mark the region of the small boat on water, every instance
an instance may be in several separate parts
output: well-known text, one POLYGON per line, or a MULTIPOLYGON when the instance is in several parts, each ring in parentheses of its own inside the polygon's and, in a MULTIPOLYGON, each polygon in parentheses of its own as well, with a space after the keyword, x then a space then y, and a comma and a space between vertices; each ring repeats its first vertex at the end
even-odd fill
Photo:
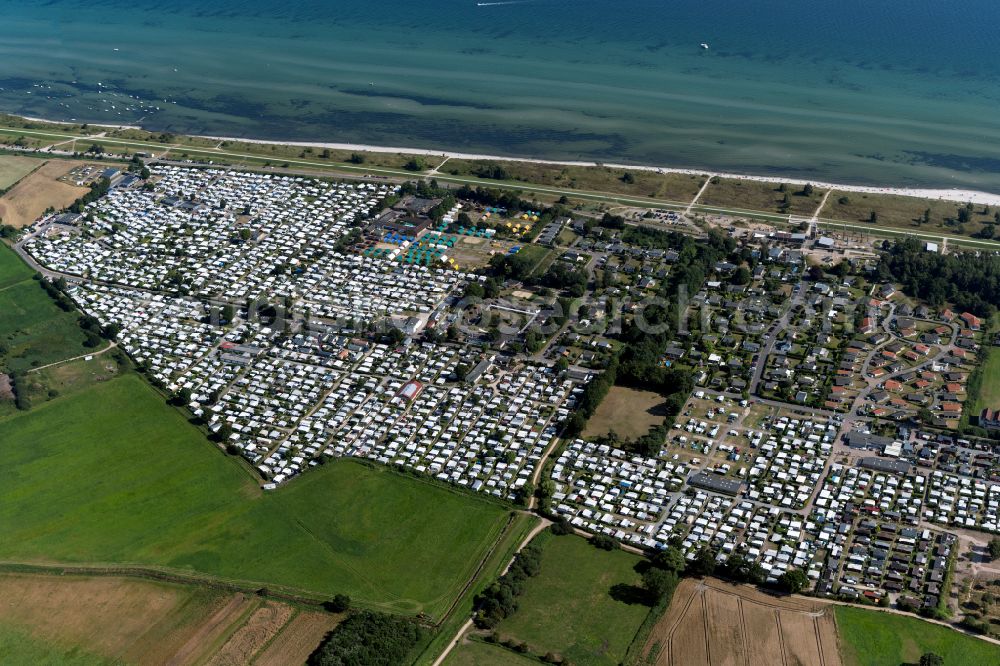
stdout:
POLYGON ((708 50, 709 48, 709 44, 705 43, 701 43, 700 46, 703 49, 708 50))

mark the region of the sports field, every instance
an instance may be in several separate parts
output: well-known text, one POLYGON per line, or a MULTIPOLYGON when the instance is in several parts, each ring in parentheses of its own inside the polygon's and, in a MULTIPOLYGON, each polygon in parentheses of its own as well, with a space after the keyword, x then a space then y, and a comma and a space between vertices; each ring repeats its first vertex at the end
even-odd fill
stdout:
POLYGON ((403 613, 441 614, 456 596, 506 522, 507 511, 499 505, 379 468, 340 460, 313 471, 273 494, 263 494, 249 472, 213 447, 137 375, 126 375, 0 420, 5 458, 0 474, 4 500, 0 505, 0 559, 19 562, 130 563, 166 567, 278 588, 289 587, 326 596, 344 592, 365 606, 403 613))
POLYGON ((917 663, 923 653, 933 652, 941 656, 947 666, 983 666, 987 664, 1000 664, 1000 646, 969 636, 954 630, 915 618, 849 607, 837 606, 836 616, 841 648, 845 666, 897 666, 902 663, 917 663))
POLYGON ((0 191, 10 187, 37 167, 44 163, 44 160, 16 155, 0 155, 0 191))
POLYGON ((32 273, 7 246, 0 244, 0 368, 5 367, 18 372, 92 351, 82 346, 86 337, 77 323, 78 314, 61 311, 35 280, 31 279, 32 273))
POLYGON ((496 631, 504 638, 511 637, 527 643, 534 654, 556 653, 576 664, 619 664, 650 608, 636 599, 642 576, 634 569, 643 559, 623 551, 610 552, 597 549, 582 538, 575 536, 556 536, 544 531, 534 542, 543 544, 541 572, 526 583, 524 593, 518 600, 518 610, 499 625, 496 631))

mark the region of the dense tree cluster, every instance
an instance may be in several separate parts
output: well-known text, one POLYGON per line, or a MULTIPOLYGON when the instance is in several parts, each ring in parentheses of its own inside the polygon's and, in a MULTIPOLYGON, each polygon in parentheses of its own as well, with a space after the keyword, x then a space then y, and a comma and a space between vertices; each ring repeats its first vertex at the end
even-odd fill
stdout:
POLYGON ((511 178, 511 174, 503 166, 496 164, 486 164, 476 169, 474 173, 477 177, 498 180, 507 180, 511 178))
POLYGON ((75 308, 74 304, 64 292, 66 287, 66 283, 64 279, 60 278, 54 282, 47 281, 39 274, 35 274, 34 279, 38 281, 43 290, 53 299, 58 307, 66 312, 73 312, 75 308))
POLYGON ((995 561, 1000 559, 1000 537, 995 537, 990 540, 988 547, 988 551, 991 561, 995 561))
POLYGON ((600 226, 609 229, 625 229, 625 221, 624 217, 607 213, 605 213, 599 223, 600 226))
POLYGON ((752 560, 748 560, 741 555, 735 553, 723 563, 717 567, 716 573, 723 577, 736 582, 747 583, 758 585, 763 584, 767 578, 767 573, 760 564, 752 560))
POLYGON ((556 262, 537 280, 538 284, 555 289, 564 289, 573 297, 582 297, 586 290, 588 279, 586 272, 561 262, 556 262))
POLYGON ((519 281, 526 281, 530 273, 535 266, 535 262, 529 255, 522 253, 515 254, 497 254, 492 257, 490 261, 490 267, 491 271, 496 277, 504 279, 511 279, 519 281))
POLYGON ((661 229, 643 226, 630 226, 622 233, 622 241, 634 246, 650 249, 668 249, 673 248, 676 239, 672 233, 661 229))
POLYGON ((538 544, 529 544, 518 553, 506 574, 474 598, 475 622, 479 628, 490 629, 494 627, 502 620, 515 612, 518 606, 517 599, 523 592, 527 579, 536 576, 540 570, 542 551, 538 544))
POLYGON ((603 534, 595 534, 589 540, 590 544, 599 549, 603 550, 612 551, 620 549, 621 545, 617 539, 603 534))
POLYGON ((576 409, 566 424, 566 436, 575 437, 582 432, 588 419, 591 417, 616 381, 618 368, 618 356, 613 356, 604 372, 599 375, 586 384, 579 398, 576 409))
POLYGON ((11 390, 14 396, 15 405, 18 410, 26 411, 31 408, 31 402, 28 396, 27 391, 23 377, 19 372, 9 372, 8 377, 11 390))
POLYGON ((783 591, 790 594, 796 594, 802 591, 808 585, 809 581, 807 576, 801 569, 790 569, 781 574, 777 580, 779 588, 783 591))
POLYGON ((944 255, 925 251, 921 242, 914 239, 896 242, 883 255, 877 269, 878 279, 901 283, 907 294, 925 300, 936 307, 950 302, 959 310, 969 311, 979 316, 988 317, 994 314, 1000 301, 1000 255, 965 252, 944 255))
POLYGON ((463 186, 455 192, 456 198, 472 201, 481 205, 495 207, 505 208, 510 212, 515 212, 527 209, 529 205, 521 200, 517 195, 511 192, 491 188, 463 186))
POLYGON ((107 177, 103 177, 91 184, 90 191, 85 194, 76 200, 68 209, 74 213, 82 214, 87 204, 96 201, 108 193, 110 186, 110 181, 107 177))
POLYGON ((402 618, 385 614, 365 611, 350 616, 338 625, 310 657, 308 661, 309 666, 394 666, 405 662, 408 654, 422 637, 423 630, 417 624, 402 618))
POLYGON ((686 567, 686 561, 681 551, 673 547, 668 547, 654 554, 650 560, 649 567, 643 574, 643 587, 649 604, 654 607, 659 606, 666 607, 670 602, 672 596, 686 567))
POLYGON ((450 194, 444 197, 441 202, 432 208, 428 213, 429 218, 439 223, 443 218, 456 204, 456 199, 450 194))

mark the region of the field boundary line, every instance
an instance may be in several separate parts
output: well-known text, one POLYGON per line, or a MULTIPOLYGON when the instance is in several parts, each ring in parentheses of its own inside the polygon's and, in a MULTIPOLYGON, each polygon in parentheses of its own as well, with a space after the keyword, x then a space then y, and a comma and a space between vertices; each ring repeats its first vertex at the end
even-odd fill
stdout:
POLYGON ((826 662, 823 647, 819 622, 820 618, 813 618, 812 621, 816 643, 820 660, 820 666, 826 666, 826 662))
POLYGON ((704 588, 700 591, 701 601, 701 605, 703 624, 703 630, 706 650, 706 654, 708 658, 708 662, 710 666, 712 665, 712 658, 711 641, 709 632, 710 624, 710 620, 707 607, 707 599, 706 588, 704 588))
MULTIPOLYGON (((236 581, 199 574, 182 573, 146 566, 115 565, 97 566, 21 563, 9 562, 0 562, 0 575, 9 574, 40 575, 58 577, 64 576, 133 578, 152 581, 204 587, 228 592, 249 594, 316 608, 323 609, 326 598, 318 593, 311 597, 305 590, 290 591, 295 588, 269 586, 265 583, 256 583, 252 581, 236 581)), ((370 607, 377 605, 364 604, 370 607)))
POLYGON ((744 659, 746 666, 752 666, 750 660, 750 648, 743 605, 743 598, 737 595, 738 609, 739 610, 741 631, 744 645, 744 659))
POLYGON ((777 638, 781 653, 782 663, 784 666, 788 666, 788 661, 786 652, 782 626, 781 627, 780 610, 773 609, 777 630, 777 638))
POLYGON ((497 537, 482 558, 472 576, 468 578, 457 596, 455 596, 450 606, 442 617, 434 626, 439 627, 448 619, 468 590, 476 581, 486 565, 490 557, 496 549, 503 538, 516 520, 517 512, 511 512, 508 517, 508 521, 500 531, 497 537))

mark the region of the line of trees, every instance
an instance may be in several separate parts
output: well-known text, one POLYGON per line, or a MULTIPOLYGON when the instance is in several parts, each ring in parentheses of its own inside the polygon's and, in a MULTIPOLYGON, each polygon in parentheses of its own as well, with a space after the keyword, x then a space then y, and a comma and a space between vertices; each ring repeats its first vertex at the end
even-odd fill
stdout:
POLYGON ((12 371, 8 374, 8 378, 11 390, 14 396, 15 405, 18 410, 25 411, 31 409, 31 403, 22 373, 12 371))
POLYGON ((83 195, 70 205, 69 210, 74 213, 82 214, 87 204, 96 201, 108 193, 111 184, 109 178, 102 177, 90 185, 90 191, 83 195))
POLYGON ((51 282, 43 278, 40 273, 36 273, 33 277, 38 282, 41 287, 55 302, 58 307, 66 312, 73 312, 76 308, 72 301, 64 292, 67 286, 64 278, 58 278, 55 282, 51 282))
POLYGON ((532 543, 521 550, 515 557, 507 573, 474 598, 475 624, 482 629, 492 629, 501 621, 515 612, 518 606, 517 598, 523 593, 525 584, 528 579, 537 575, 540 571, 542 551, 538 544, 532 543))

